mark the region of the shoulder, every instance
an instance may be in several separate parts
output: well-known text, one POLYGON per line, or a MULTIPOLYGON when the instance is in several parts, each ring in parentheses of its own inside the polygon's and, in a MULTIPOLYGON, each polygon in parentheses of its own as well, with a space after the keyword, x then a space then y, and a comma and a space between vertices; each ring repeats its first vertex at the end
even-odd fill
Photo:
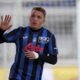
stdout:
POLYGON ((24 26, 26 27, 20 26, 16 29, 22 30, 20 31, 24 31, 30 28, 28 27, 30 26, 24 26))
POLYGON ((47 36, 54 37, 55 39, 55 33, 50 31, 49 29, 45 28, 43 29, 47 31, 47 36))

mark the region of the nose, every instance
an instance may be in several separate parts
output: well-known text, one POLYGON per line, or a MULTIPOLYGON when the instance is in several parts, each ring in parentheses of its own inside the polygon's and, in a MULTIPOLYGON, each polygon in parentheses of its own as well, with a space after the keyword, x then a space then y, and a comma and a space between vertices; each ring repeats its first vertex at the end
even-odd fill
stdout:
POLYGON ((39 19, 35 16, 34 19, 36 21, 39 19))

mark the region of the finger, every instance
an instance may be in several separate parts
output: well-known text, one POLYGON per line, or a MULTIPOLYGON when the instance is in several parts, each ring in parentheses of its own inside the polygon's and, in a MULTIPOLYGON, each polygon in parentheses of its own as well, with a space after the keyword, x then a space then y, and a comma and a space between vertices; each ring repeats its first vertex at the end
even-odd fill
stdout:
POLYGON ((9 23, 11 20, 11 16, 9 15, 5 15, 5 19, 4 22, 8 24, 9 24, 9 23))
POLYGON ((28 51, 25 51, 25 53, 28 53, 28 51))
POLYGON ((7 15, 6 14, 4 20, 6 23, 7 19, 7 15))
POLYGON ((7 23, 9 16, 10 15, 5 15, 5 17, 4 22, 7 23))
POLYGON ((27 51, 27 53, 31 53, 31 51, 27 51))
POLYGON ((35 57, 31 55, 27 55, 25 56, 29 59, 35 59, 35 57))
POLYGON ((32 57, 33 56, 27 55, 25 56, 28 58, 32 57))
POLYGON ((31 58, 29 57, 33 58, 33 55, 27 55, 26 53, 26 57, 28 57, 31 58))
POLYGON ((33 57, 27 56, 28 59, 35 59, 33 57))
POLYGON ((26 54, 26 56, 30 56, 30 54, 26 54))
POLYGON ((28 54, 30 53, 26 52, 24 53, 28 54))
POLYGON ((10 23, 11 21, 11 16, 9 15, 8 14, 7 23, 10 23))
POLYGON ((26 54, 27 57, 30 57, 35 58, 35 55, 33 54, 26 54))
POLYGON ((1 16, 1 24, 3 21, 3 16, 1 16))
POLYGON ((35 58, 27 57, 29 59, 33 59, 35 58))
POLYGON ((0 21, 1 19, 0 24, 0 29, 2 26, 3 20, 3 16, 1 16, 1 17, 0 21))
POLYGON ((26 54, 26 56, 33 56, 30 54, 26 54))
POLYGON ((4 21, 7 21, 9 17, 9 15, 5 15, 5 17, 4 21))
POLYGON ((30 59, 36 59, 33 57, 27 57, 30 59))
POLYGON ((28 51, 24 53, 29 54, 32 53, 30 52, 32 51, 28 51))
POLYGON ((33 58, 28 58, 31 59, 35 59, 33 58))

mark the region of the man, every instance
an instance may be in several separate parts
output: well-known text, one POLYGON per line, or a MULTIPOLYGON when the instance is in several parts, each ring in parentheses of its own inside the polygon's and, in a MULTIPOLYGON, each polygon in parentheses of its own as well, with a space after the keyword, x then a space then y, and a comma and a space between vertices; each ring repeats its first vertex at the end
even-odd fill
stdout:
POLYGON ((4 32, 4 36, 8 43, 9 42, 14 42, 16 45, 16 52, 15 59, 10 71, 9 80, 41 80, 42 73, 43 69, 43 66, 45 62, 52 64, 56 64, 57 60, 57 53, 58 53, 56 45, 56 41, 54 35, 49 31, 43 27, 44 21, 45 23, 46 12, 43 8, 39 7, 34 7, 32 10, 30 18, 30 25, 25 27, 26 28, 20 27, 19 28, 12 30, 10 30, 12 25, 10 24, 11 18, 11 16, 10 15, 6 15, 4 21, 2 16, 1 18, 1 23, 0 28, 3 30, 7 30, 4 32))

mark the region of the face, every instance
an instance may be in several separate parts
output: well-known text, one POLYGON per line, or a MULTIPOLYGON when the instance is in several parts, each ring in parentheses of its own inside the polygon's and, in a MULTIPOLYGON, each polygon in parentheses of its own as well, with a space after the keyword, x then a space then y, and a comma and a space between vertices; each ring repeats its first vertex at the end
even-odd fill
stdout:
POLYGON ((45 21, 45 18, 42 12, 36 10, 32 10, 30 18, 30 24, 31 28, 36 29, 34 30, 41 28, 45 21))

